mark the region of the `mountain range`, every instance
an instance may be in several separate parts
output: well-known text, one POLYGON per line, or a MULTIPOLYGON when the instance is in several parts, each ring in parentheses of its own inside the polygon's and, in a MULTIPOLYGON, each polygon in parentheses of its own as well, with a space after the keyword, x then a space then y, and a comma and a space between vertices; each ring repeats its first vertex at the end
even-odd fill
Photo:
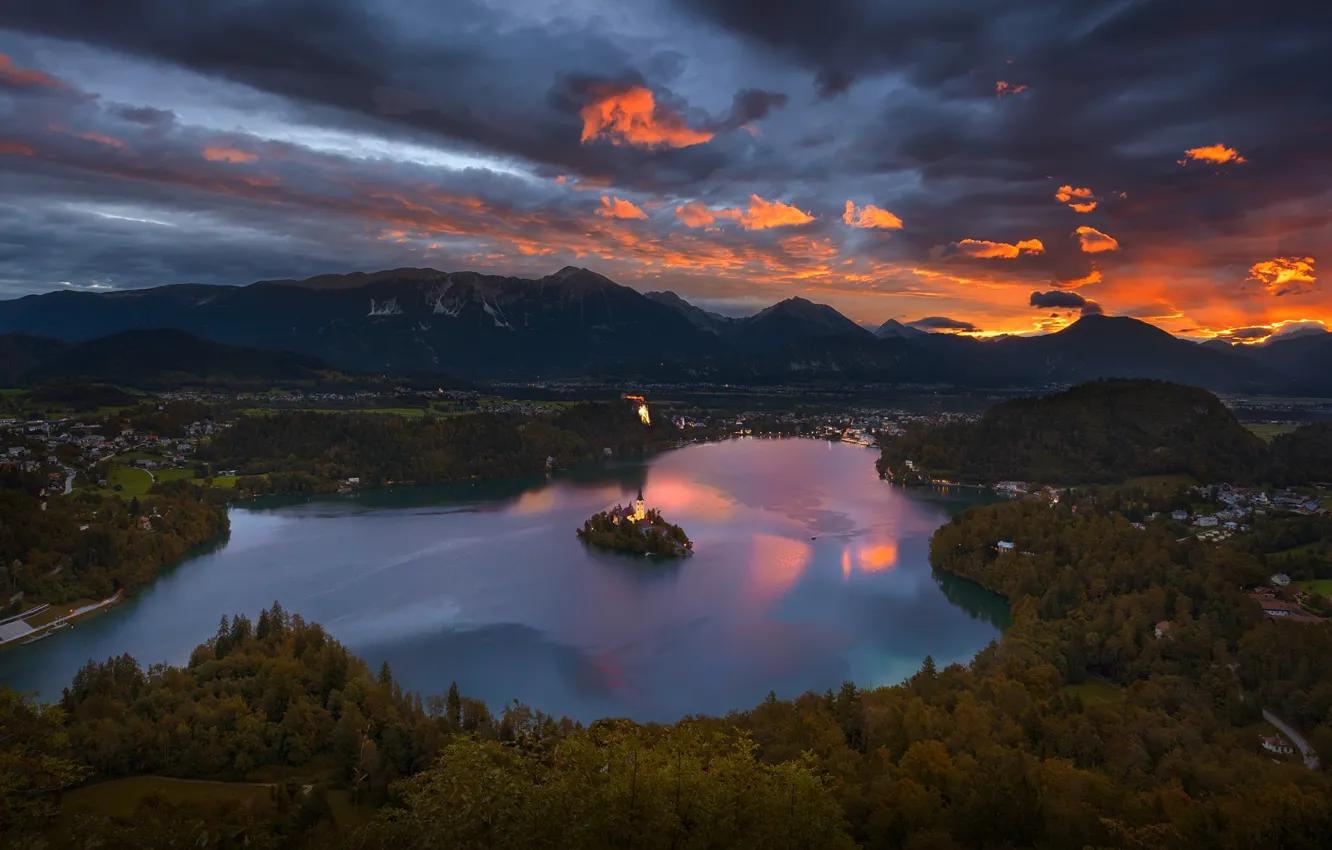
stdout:
POLYGON ((983 387, 1007 387, 1079 382, 1102 377, 1157 378, 1224 391, 1277 391, 1332 395, 1332 378, 1318 364, 1332 361, 1332 334, 1295 335, 1259 346, 1199 345, 1132 318, 1091 315, 1052 335, 985 340, 924 331, 892 320, 870 331, 828 306, 793 297, 741 319, 701 309, 672 292, 641 293, 583 268, 568 267, 539 279, 410 268, 293 280, 264 281, 240 287, 188 284, 101 293, 64 290, 0 302, 0 331, 78 342, 132 330, 178 329, 212 342, 305 355, 347 371, 446 374, 469 380, 529 380, 586 377, 611 379, 769 381, 825 379, 983 387))

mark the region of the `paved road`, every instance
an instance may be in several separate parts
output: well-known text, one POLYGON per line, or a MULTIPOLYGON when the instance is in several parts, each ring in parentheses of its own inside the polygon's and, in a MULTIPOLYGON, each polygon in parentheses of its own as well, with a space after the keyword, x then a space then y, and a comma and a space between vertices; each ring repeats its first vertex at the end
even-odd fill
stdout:
POLYGON ((1319 759, 1305 738, 1290 726, 1268 710, 1264 709, 1263 714, 1264 719, 1280 730, 1302 753, 1306 766, 1313 770, 1317 770, 1319 766, 1319 759))

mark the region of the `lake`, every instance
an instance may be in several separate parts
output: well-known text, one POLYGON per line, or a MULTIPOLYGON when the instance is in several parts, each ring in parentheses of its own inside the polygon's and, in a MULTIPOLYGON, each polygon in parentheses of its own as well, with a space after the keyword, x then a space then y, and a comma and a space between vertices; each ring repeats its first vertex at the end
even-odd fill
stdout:
POLYGON ((323 626, 376 669, 386 659, 405 689, 442 694, 455 679, 461 691, 497 707, 516 699, 548 713, 587 721, 607 715, 668 722, 688 713, 718 714, 755 705, 773 690, 782 698, 837 687, 848 678, 865 687, 897 683, 916 671, 927 654, 940 666, 969 660, 1008 624, 1008 610, 1001 598, 971 583, 930 570, 928 537, 954 513, 985 497, 902 491, 877 478, 872 449, 811 440, 744 439, 690 446, 634 462, 609 463, 536 479, 388 490, 351 495, 252 502, 232 508, 230 538, 168 570, 126 604, 31 645, 0 652, 0 681, 54 700, 82 663, 128 652, 142 663, 185 663, 193 647, 211 636, 223 614, 256 614, 274 601, 323 626), (690 534, 697 554, 670 562, 585 548, 573 533, 590 514, 633 499, 641 486, 647 503, 690 534))

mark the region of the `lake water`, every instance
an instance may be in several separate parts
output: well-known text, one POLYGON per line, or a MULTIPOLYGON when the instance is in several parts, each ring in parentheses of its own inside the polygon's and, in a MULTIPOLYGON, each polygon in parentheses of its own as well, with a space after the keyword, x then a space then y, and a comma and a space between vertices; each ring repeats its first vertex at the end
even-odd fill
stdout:
POLYGON ((229 540, 169 570, 123 606, 34 644, 0 652, 0 681, 53 700, 85 661, 128 652, 142 663, 185 663, 193 647, 212 635, 222 614, 247 613, 252 619, 273 601, 323 626, 376 669, 386 659, 406 689, 442 694, 455 679, 463 693, 499 706, 516 698, 548 713, 588 721, 605 715, 669 721, 688 713, 722 713, 755 705, 772 690, 782 697, 837 687, 847 678, 867 687, 896 683, 915 672, 927 654, 940 665, 967 661, 1007 626, 1008 611, 1001 598, 965 581, 932 572, 927 560, 929 535, 952 514, 979 499, 904 492, 878 479, 871 449, 816 441, 744 439, 686 447, 636 463, 609 464, 540 479, 392 490, 339 497, 258 502, 232 509, 229 540), (633 499, 642 486, 647 503, 687 530, 697 553, 676 563, 586 549, 573 532, 589 514, 633 499))

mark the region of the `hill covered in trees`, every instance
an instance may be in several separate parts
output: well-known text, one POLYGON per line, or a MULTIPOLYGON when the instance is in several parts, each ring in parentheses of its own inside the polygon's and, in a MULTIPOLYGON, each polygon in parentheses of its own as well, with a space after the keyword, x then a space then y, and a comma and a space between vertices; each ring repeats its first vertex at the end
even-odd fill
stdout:
POLYGON ((1319 848, 1332 826, 1332 779, 1293 760, 1275 760, 1258 748, 1260 710, 1298 711, 1327 763, 1332 759, 1332 730, 1327 727, 1330 628, 1270 622, 1236 588, 1268 572, 1260 554, 1176 540, 1163 525, 1135 531, 1125 515, 1148 496, 1100 492, 1074 495, 1054 509, 1033 499, 975 509, 940 529, 931 544, 935 564, 1004 593, 1014 607, 1014 625, 968 666, 924 667, 902 685, 779 698, 724 717, 690 717, 666 726, 604 720, 585 727, 512 703, 498 714, 456 692, 426 697, 401 692, 386 664, 375 673, 320 628, 274 605, 257 618, 226 618, 183 667, 142 668, 128 656, 90 664, 78 673, 57 707, 45 708, 0 691, 0 725, 23 734, 0 739, 0 824, 18 847, 41 835, 59 846, 94 838, 111 847, 600 848, 1041 848, 1319 848), (191 805, 147 797, 132 814, 91 820, 75 806, 81 790, 60 797, 54 789, 142 774, 273 783, 271 801, 250 807, 191 805), (356 822, 329 811, 332 800, 357 802, 365 814, 356 822), (1003 536, 1033 554, 997 556, 992 542, 1003 536), (1161 619, 1173 623, 1169 640, 1152 632, 1161 619))
POLYGON ((213 501, 200 489, 182 481, 159 485, 151 495, 127 502, 116 496, 83 491, 47 500, 38 496, 44 481, 40 477, 17 475, 11 472, 0 478, 0 597, 7 602, 18 593, 20 600, 57 603, 77 599, 103 599, 120 589, 131 593, 151 579, 162 567, 184 556, 191 548, 222 536, 229 527, 225 507, 213 501))
POLYGON ((1048 397, 1018 399, 994 405, 976 422, 914 429, 884 444, 879 462, 880 473, 901 480, 913 477, 905 462, 935 478, 980 483, 1014 480, 1058 484, 1121 482, 1134 476, 1189 474, 1201 481, 1252 481, 1269 472, 1270 454, 1261 440, 1242 426, 1215 396, 1205 390, 1157 381, 1102 380, 1087 383, 1048 397))
POLYGON ((363 487, 396 483, 432 484, 471 478, 530 475, 543 471, 550 457, 560 466, 601 458, 606 447, 617 457, 672 443, 678 435, 674 426, 658 417, 646 427, 630 404, 582 403, 537 416, 482 413, 463 416, 407 418, 362 414, 332 414, 298 411, 244 417, 201 449, 197 457, 219 469, 236 469, 241 475, 237 488, 253 493, 333 491, 346 478, 360 478, 363 487))

